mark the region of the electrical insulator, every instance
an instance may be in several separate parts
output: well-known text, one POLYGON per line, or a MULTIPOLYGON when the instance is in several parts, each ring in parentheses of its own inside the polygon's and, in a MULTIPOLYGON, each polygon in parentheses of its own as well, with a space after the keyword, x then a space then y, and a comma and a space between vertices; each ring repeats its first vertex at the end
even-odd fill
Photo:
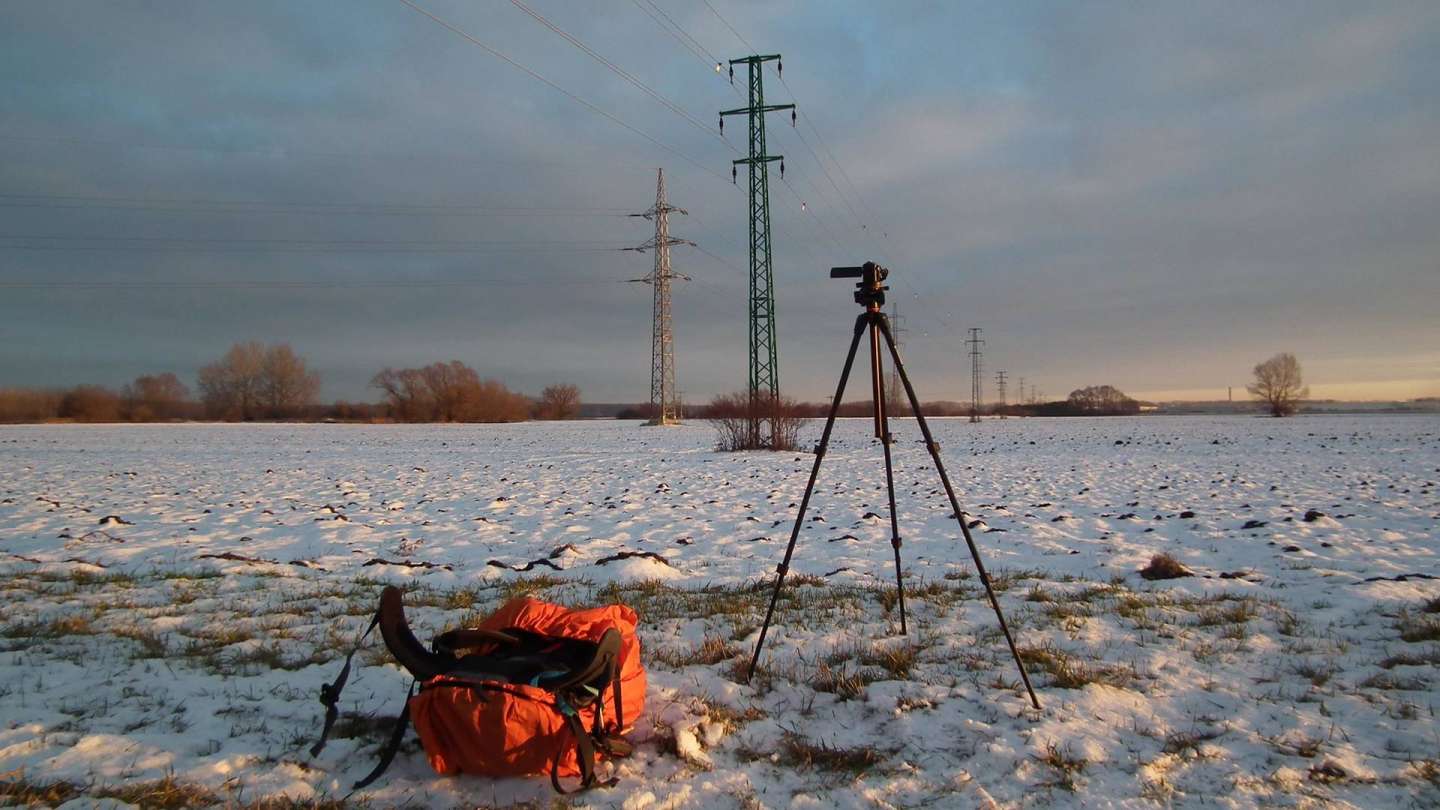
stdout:
POLYGON ((732 63, 729 69, 729 78, 732 85, 734 84, 734 68, 732 63))
POLYGON ((732 165, 732 184, 738 184, 737 166, 732 165))
POLYGON ((719 117, 719 129, 722 134, 723 130, 724 119, 723 115, 719 117))
POLYGON ((796 128, 797 113, 795 108, 791 108, 792 117, 792 128, 796 128))
POLYGON ((783 158, 780 162, 780 173, 783 180, 785 172, 785 164, 783 158))
POLYGON ((777 75, 783 75, 783 60, 777 60, 777 75))

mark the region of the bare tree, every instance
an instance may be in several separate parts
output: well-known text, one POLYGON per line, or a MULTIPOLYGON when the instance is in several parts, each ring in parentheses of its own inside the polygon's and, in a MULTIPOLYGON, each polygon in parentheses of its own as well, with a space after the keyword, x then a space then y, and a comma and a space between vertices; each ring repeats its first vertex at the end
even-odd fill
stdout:
POLYGON ((574 418, 579 415, 580 405, 580 391, 578 387, 572 384, 558 384, 545 387, 542 392, 536 410, 537 418, 550 420, 569 419, 574 418))
POLYGON ((266 417, 277 418, 299 415, 304 408, 314 402, 320 383, 319 374, 308 369, 305 361, 294 352, 288 344, 277 344, 268 348, 256 340, 233 345, 219 361, 204 367, 199 371, 198 382, 206 412, 209 417, 230 420, 248 420, 266 417))
POLYGON ((212 418, 230 420, 248 420, 260 417, 260 391, 264 365, 265 347, 258 341, 234 344, 219 361, 201 368, 198 374, 198 385, 206 414, 212 418))
POLYGON ((314 403, 320 387, 320 378, 318 373, 309 369, 304 359, 298 356, 288 344, 271 345, 264 353, 260 386, 260 398, 268 417, 281 418, 300 415, 304 408, 314 403))
POLYGON ((397 369, 386 368, 375 375, 371 382, 372 386, 379 388, 384 392, 387 406, 391 418, 405 422, 416 422, 430 420, 434 405, 430 398, 429 390, 419 369, 397 369))
POLYGON ((466 421, 467 410, 474 407, 477 391, 481 383, 478 374, 471 368, 457 360, 453 360, 448 363, 434 363, 419 370, 420 377, 428 391, 432 411, 427 419, 440 422, 466 421))
POLYGON ((1273 417, 1281 417, 1293 414, 1298 410, 1299 402, 1309 396, 1309 388, 1303 385, 1300 362, 1291 353, 1280 353, 1254 367, 1255 383, 1247 386, 1247 391, 1267 408, 1273 417))
POLYGON ((125 417, 133 421, 171 420, 185 416, 190 396, 189 390, 174 373, 167 372, 159 375, 142 375, 123 388, 123 393, 125 417))

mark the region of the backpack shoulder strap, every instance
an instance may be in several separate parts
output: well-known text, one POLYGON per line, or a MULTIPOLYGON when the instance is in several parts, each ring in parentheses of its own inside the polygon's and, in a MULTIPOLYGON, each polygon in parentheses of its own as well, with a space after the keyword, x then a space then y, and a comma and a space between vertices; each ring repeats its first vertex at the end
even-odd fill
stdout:
POLYGON ((351 793, 358 791, 367 787, 383 775, 395 758, 409 724, 410 700, 414 695, 417 682, 413 681, 406 697, 404 707, 393 723, 390 736, 381 752, 379 761, 370 773, 357 782, 353 787, 351 793))
POLYGON ((581 783, 575 790, 567 790, 562 787, 559 776, 560 761, 565 749, 563 745, 556 753, 551 770, 551 780, 553 789, 561 795, 588 790, 595 787, 612 787, 619 783, 618 778, 598 779, 595 772, 595 756, 596 746, 594 738, 586 730, 575 710, 562 701, 557 701, 557 708, 565 719, 566 725, 575 739, 577 757, 581 772, 581 783))
POLYGON ((338 701, 350 675, 353 658, 380 622, 381 612, 377 610, 368 627, 347 655, 343 667, 334 682, 322 685, 320 692, 320 701, 325 707, 325 716, 321 734, 317 742, 309 749, 312 757, 318 756, 323 749, 338 717, 338 701))

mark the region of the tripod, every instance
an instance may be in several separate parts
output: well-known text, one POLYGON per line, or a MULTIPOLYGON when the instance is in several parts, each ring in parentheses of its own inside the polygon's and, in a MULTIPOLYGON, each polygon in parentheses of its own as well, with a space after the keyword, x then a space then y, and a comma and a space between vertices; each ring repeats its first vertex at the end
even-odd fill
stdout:
POLYGON ((815 452, 815 459, 782 562, 777 567, 777 575, 766 615, 747 675, 747 683, 755 672, 824 457, 862 337, 868 330, 874 430, 883 447, 901 630, 902 636, 908 632, 900 553, 902 542, 898 527, 890 435, 886 410, 881 348, 882 336, 902 383, 929 452, 945 490, 987 595, 1016 664, 1031 702, 1038 711, 1040 704, 1032 687, 951 483, 939 454, 939 448, 922 413, 919 401, 899 354, 888 319, 882 310, 886 286, 881 285, 890 272, 872 261, 860 267, 838 267, 831 270, 831 278, 860 278, 853 299, 865 309, 856 319, 849 349, 820 440, 815 452))

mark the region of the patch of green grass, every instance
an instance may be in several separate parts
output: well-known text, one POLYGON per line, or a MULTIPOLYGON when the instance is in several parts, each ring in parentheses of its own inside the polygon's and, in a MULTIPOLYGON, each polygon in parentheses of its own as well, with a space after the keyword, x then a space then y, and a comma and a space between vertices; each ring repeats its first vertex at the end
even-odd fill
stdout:
POLYGON ((1196 624, 1202 627, 1207 627, 1231 624, 1243 624, 1255 618, 1258 614, 1258 606, 1255 600, 1242 598, 1227 605, 1201 608, 1197 615, 1196 624))
POLYGON ((533 596, 555 587, 565 585, 567 581, 558 577, 544 574, 539 574, 520 578, 506 580, 500 584, 499 590, 502 602, 515 598, 525 596, 533 596))
POLYGON ((685 649, 662 648, 649 653, 654 660, 673 668, 688 666, 709 666, 733 659, 741 655, 742 651, 738 646, 723 638, 708 636, 696 647, 685 649))
POLYGON ((1133 681, 1133 671, 1128 668, 1104 662, 1087 662, 1053 645, 1048 644, 1041 647, 1024 647, 1019 649, 1021 660, 1028 666, 1032 666, 1050 675, 1052 687, 1066 689, 1078 689, 1090 684, 1101 684, 1123 689, 1129 687, 1133 681))

